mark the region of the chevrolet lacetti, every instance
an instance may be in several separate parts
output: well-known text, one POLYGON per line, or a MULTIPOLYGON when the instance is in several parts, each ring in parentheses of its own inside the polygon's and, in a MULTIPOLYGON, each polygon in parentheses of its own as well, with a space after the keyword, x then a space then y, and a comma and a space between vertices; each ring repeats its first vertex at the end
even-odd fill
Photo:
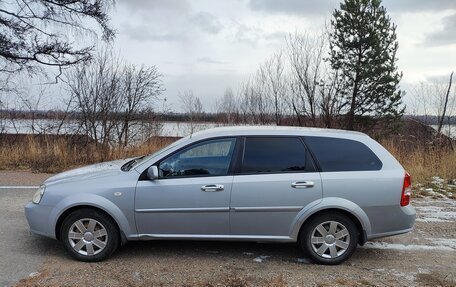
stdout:
POLYGON ((363 133, 338 130, 284 127, 226 127, 210 129, 190 135, 153 154, 133 159, 101 163, 68 171, 54 176, 45 181, 24 209, 32 233, 60 240, 71 255, 80 261, 99 261, 108 257, 121 245, 128 241, 162 239, 211 240, 238 240, 264 242, 297 242, 308 257, 320 264, 338 264, 349 258, 358 244, 363 244, 370 239, 399 234, 411 231, 415 220, 415 209, 409 204, 411 193, 411 178, 397 160, 381 145, 363 133))

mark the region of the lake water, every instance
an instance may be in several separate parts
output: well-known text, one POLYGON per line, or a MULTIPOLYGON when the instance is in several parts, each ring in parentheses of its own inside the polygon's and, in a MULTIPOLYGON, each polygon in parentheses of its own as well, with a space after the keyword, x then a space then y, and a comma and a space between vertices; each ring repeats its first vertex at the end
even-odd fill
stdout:
MULTIPOLYGON (((7 133, 38 134, 42 133, 51 134, 71 134, 78 130, 77 122, 73 121, 62 123, 59 121, 47 119, 34 120, 18 120, 12 121, 5 119, 0 119, 0 133, 7 133)), ((152 134, 144 135, 140 135, 138 140, 145 139, 152 135, 162 136, 179 137, 187 136, 193 132, 195 132, 210 128, 221 126, 221 124, 213 123, 199 123, 177 122, 160 122, 157 128, 153 129, 152 134)), ((456 125, 444 125, 441 132, 452 137, 452 138, 456 138, 456 125)), ((433 128, 437 130, 437 125, 429 125, 433 128)))
MULTIPOLYGON (((0 119, 0 133, 10 133, 14 134, 18 133, 23 134, 71 134, 78 130, 78 125, 76 121, 63 122, 49 119, 31 120, 18 119, 13 121, 5 119, 0 119)), ((217 127, 222 125, 214 123, 198 123, 176 122, 160 122, 152 131, 153 135, 176 137, 183 137, 195 132, 210 128, 217 127)))

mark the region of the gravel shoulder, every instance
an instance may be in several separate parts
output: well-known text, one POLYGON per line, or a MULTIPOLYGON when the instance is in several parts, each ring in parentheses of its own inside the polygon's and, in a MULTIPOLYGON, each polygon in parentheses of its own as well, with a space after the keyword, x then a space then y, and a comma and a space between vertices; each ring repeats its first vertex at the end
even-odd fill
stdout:
POLYGON ((30 185, 34 185, 32 186, 40 185, 44 180, 53 175, 54 174, 42 173, 33 173, 27 170, 19 171, 0 170, 0 186, 9 186, 30 185))
MULTIPOLYGON (((414 232, 370 242, 363 247, 359 247, 352 258, 344 264, 337 266, 322 266, 310 264, 295 244, 268 244, 237 242, 177 241, 164 241, 130 242, 115 253, 113 257, 103 263, 83 263, 72 260, 57 241, 33 236, 28 233, 28 227, 23 214, 23 205, 32 198, 33 190, 0 190, 0 247, 3 251, 0 262, 0 286, 15 284, 17 286, 105 286, 456 286, 456 200, 426 198, 414 200, 413 205, 417 207, 418 217, 414 232)), ((0 178, 4 178, 5 173, 0 171, 0 178)), ((14 172, 7 175, 15 177, 14 172)), ((27 173, 19 173, 27 177, 27 173)), ((22 186, 26 183, 18 181, 22 186)))

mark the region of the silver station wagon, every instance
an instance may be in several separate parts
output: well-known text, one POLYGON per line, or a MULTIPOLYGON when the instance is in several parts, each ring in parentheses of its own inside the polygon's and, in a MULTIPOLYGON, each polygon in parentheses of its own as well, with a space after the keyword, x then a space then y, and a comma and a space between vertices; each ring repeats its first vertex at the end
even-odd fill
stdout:
POLYGON ((54 176, 45 181, 24 209, 32 233, 59 239, 74 258, 84 261, 99 261, 108 257, 121 245, 128 241, 157 239, 228 240, 267 242, 297 242, 308 257, 319 264, 338 264, 349 258, 358 244, 363 244, 370 239, 404 233, 412 230, 415 219, 415 210, 409 203, 412 189, 410 177, 397 160, 381 145, 363 133, 337 130, 284 127, 226 127, 210 129, 188 136, 153 154, 129 160, 102 163, 72 170, 54 176))

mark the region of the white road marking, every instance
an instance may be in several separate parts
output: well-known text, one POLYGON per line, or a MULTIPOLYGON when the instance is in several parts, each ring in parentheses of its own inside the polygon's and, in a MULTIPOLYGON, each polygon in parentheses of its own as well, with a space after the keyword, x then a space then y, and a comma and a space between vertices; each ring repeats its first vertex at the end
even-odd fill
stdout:
POLYGON ((0 189, 35 189, 39 188, 39 186, 0 186, 0 189))

